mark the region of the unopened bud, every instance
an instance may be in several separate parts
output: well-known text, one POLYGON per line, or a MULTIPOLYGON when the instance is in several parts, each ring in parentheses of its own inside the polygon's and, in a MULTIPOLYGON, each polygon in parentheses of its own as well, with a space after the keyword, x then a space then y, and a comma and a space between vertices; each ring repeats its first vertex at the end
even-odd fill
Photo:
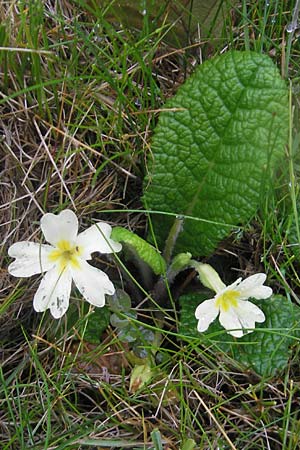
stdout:
POLYGON ((151 368, 149 364, 145 364, 141 365, 136 365, 133 369, 131 373, 129 390, 134 393, 146 384, 148 383, 152 376, 152 372, 151 368))
POLYGON ((197 271, 199 275, 199 278, 202 284, 217 293, 218 293, 225 289, 226 285, 223 283, 218 274, 215 270, 211 265, 207 264, 200 263, 196 261, 191 261, 193 262, 193 266, 197 271))

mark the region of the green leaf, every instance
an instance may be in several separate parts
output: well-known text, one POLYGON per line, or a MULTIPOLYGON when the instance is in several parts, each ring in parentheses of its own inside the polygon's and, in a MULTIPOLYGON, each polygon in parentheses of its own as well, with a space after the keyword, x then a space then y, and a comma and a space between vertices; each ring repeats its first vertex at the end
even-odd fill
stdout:
POLYGON ((192 439, 187 439, 184 443, 182 447, 181 446, 181 450, 193 450, 196 446, 197 445, 195 441, 192 439))
POLYGON ((187 252, 183 253, 181 253, 176 255, 173 259, 171 263, 170 270, 171 270, 178 273, 179 272, 190 266, 191 262, 191 257, 192 257, 191 253, 187 252))
MULTIPOLYGON (((188 251, 197 256, 210 254, 220 241, 236 226, 250 219, 261 202, 264 192, 272 185, 271 177, 275 162, 278 158, 284 156, 284 146, 287 140, 288 122, 288 91, 285 83, 281 78, 278 70, 268 56, 250 52, 231 51, 208 61, 201 65, 168 102, 160 116, 153 138, 152 147, 153 161, 149 161, 149 175, 145 181, 144 204, 146 208, 182 215, 192 216, 201 220, 186 219, 176 247, 177 252, 188 251)), ((171 215, 162 216, 155 214, 152 218, 155 232, 160 246, 165 241, 174 219, 171 215)))
POLYGON ((162 442, 161 435, 160 431, 158 429, 154 429, 151 433, 151 438, 154 445, 155 450, 163 450, 163 446, 162 442))
POLYGON ((114 227, 111 234, 111 238, 115 241, 120 242, 127 247, 132 251, 137 254, 139 258, 149 265, 155 274, 157 275, 165 273, 166 268, 166 264, 163 258, 157 250, 152 246, 140 237, 124 228, 120 227, 114 227))
POLYGON ((151 362, 146 360, 143 364, 135 365, 131 372, 130 379, 129 391, 134 393, 140 389, 144 386, 149 382, 153 375, 153 371, 151 367, 150 363, 151 362))
POLYGON ((139 332, 137 327, 133 325, 131 319, 136 319, 137 315, 134 311, 121 314, 115 313, 111 315, 110 322, 112 326, 116 328, 118 336, 121 342, 126 342, 128 343, 136 341, 139 332))
MULTIPOLYGON (((106 306, 100 308, 96 307, 93 311, 89 312, 90 310, 90 304, 86 302, 82 305, 81 312, 75 304, 71 304, 67 313, 67 330, 70 330, 74 327, 79 335, 82 336, 85 341, 95 344, 101 343, 101 337, 103 333, 107 328, 109 324, 110 320, 110 312, 106 306)), ((61 332, 65 332, 65 325, 61 328, 61 332)), ((58 335, 60 335, 60 333, 57 329, 58 335)))
POLYGON ((131 309, 131 299, 129 295, 124 290, 117 288, 115 291, 115 293, 107 298, 107 303, 111 311, 116 313, 121 312, 129 312, 131 309))
POLYGON ((93 312, 89 315, 87 319, 87 323, 84 334, 84 339, 88 342, 95 344, 101 343, 101 337, 103 333, 107 328, 109 324, 110 320, 110 313, 107 307, 103 306, 105 307, 99 308, 95 308, 93 312))
POLYGON ((151 354, 155 354, 158 349, 156 340, 157 334, 150 330, 141 326, 137 329, 138 333, 136 335, 137 337, 132 347, 135 354, 140 358, 149 358, 151 354))
POLYGON ((237 339, 226 333, 217 320, 212 323, 207 331, 203 333, 197 332, 197 321, 195 317, 195 310, 198 305, 208 297, 202 294, 190 294, 180 297, 181 313, 181 321, 180 332, 184 335, 199 338, 200 342, 204 344, 214 345, 217 351, 227 352, 231 357, 240 363, 246 368, 250 368, 262 376, 273 376, 285 368, 288 362, 290 355, 290 347, 298 341, 300 337, 300 310, 299 306, 292 304, 284 297, 276 295, 266 300, 250 300, 254 303, 264 312, 266 319, 264 323, 256 325, 255 331, 237 339))

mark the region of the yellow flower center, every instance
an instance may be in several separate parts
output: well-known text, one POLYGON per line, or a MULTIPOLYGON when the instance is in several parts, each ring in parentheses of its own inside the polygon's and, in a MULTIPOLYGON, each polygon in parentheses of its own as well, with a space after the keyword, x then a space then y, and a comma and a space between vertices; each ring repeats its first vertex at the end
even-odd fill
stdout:
POLYGON ((232 307, 237 307, 238 303, 239 293, 238 291, 231 290, 227 290, 229 291, 226 291, 222 294, 218 296, 216 302, 216 306, 218 307, 225 312, 226 312, 232 307))
POLYGON ((80 268, 80 263, 78 258, 82 253, 82 248, 69 241, 65 240, 60 240, 57 244, 55 249, 50 253, 48 257, 51 262, 55 262, 59 267, 62 272, 69 264, 74 268, 80 268))

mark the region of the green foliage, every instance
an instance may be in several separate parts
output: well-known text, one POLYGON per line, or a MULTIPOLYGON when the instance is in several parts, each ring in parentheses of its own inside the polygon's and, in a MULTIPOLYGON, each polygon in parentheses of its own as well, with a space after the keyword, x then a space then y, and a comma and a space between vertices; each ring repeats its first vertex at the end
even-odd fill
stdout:
POLYGON ((137 337, 137 331, 136 327, 132 323, 131 319, 137 319, 136 313, 132 312, 129 312, 121 314, 116 313, 112 314, 110 322, 112 326, 116 328, 118 336, 121 342, 130 343, 136 341, 137 337))
POLYGON ((108 304, 110 309, 113 313, 110 318, 110 324, 114 327, 121 342, 130 343, 135 355, 141 358, 145 358, 148 356, 148 352, 144 345, 152 345, 155 340, 155 333, 141 325, 137 324, 137 313, 131 307, 131 300, 128 294, 121 289, 117 289, 114 295, 108 298, 108 304))
MULTIPOLYGON (((72 302, 69 306, 68 311, 63 320, 59 321, 53 321, 51 316, 51 325, 47 332, 47 339, 60 339, 64 337, 66 333, 74 334, 74 330, 76 330, 75 334, 85 341, 94 344, 100 344, 102 335, 107 328, 110 322, 110 316, 111 314, 107 306, 100 308, 95 307, 93 310, 87 302, 82 302, 79 309, 78 304, 72 302)), ((46 313, 50 318, 50 311, 46 313)))
POLYGON ((192 439, 187 439, 184 443, 182 447, 181 446, 181 450, 193 450, 196 446, 196 442, 192 439))
POLYGON ((272 296, 272 298, 264 301, 250 300, 254 303, 263 311, 266 317, 266 321, 261 324, 257 324, 255 331, 237 339, 226 333, 223 327, 219 324, 218 320, 211 324, 208 330, 202 334, 197 331, 197 321, 195 317, 195 309, 208 296, 201 294, 188 294, 180 298, 181 310, 181 319, 180 332, 185 335, 195 337, 205 344, 214 345, 217 351, 222 351, 227 353, 246 368, 250 368, 262 376, 273 376, 284 369, 288 362, 290 354, 290 348, 295 341, 300 338, 300 311, 299 307, 291 303, 284 297, 277 295, 272 296))
MULTIPOLYGON (((111 2, 107 9, 107 17, 111 20, 120 20, 124 25, 143 29, 143 31, 157 31, 161 28, 166 36, 165 39, 174 45, 184 46, 189 38, 196 35, 198 24, 201 23, 201 34, 203 40, 211 36, 219 36, 221 30, 223 25, 224 18, 230 7, 222 0, 195 0, 191 1, 183 0, 176 0, 171 2, 168 0, 148 0, 143 2, 134 0, 120 0, 117 2, 111 2)), ((108 3, 100 0, 100 6, 108 3)), ((237 0, 233 0, 233 4, 237 0)))
POLYGON ((123 312, 126 313, 130 311, 131 309, 131 299, 130 297, 124 290, 120 289, 116 289, 115 293, 111 296, 108 297, 108 304, 111 311, 115 313, 123 312))
POLYGON ((166 268, 166 264, 163 258, 156 249, 140 237, 124 228, 120 227, 114 227, 111 234, 111 238, 116 241, 122 243, 131 253, 133 257, 138 257, 148 265, 149 265, 155 274, 157 275, 165 273, 166 268))
POLYGON ((153 375, 153 372, 149 361, 148 361, 141 364, 135 365, 131 373, 130 379, 130 383, 129 388, 130 392, 135 392, 140 389, 144 386, 149 382, 153 375))
MULTIPOLYGON (((186 219, 182 232, 177 241, 177 251, 189 251, 195 255, 206 255, 212 252, 221 239, 229 233, 233 226, 249 220, 256 210, 262 199, 263 194, 272 182, 271 177, 276 158, 284 155, 284 146, 287 140, 288 122, 288 105, 287 88, 272 60, 267 56, 252 52, 232 51, 203 63, 191 77, 165 105, 166 111, 161 113, 152 142, 152 152, 154 157, 145 184, 144 204, 147 208, 195 217, 199 220, 186 219)), ((172 216, 154 215, 152 220, 158 241, 162 245, 172 225, 172 216)))
POLYGON ((163 450, 163 445, 160 431, 158 429, 154 429, 151 433, 152 442, 153 442, 155 450, 163 450))
POLYGON ((130 343, 134 354, 140 358, 147 358, 149 353, 145 346, 152 346, 154 342, 155 338, 154 332, 146 328, 142 325, 137 325, 135 321, 137 320, 137 315, 134 311, 130 311, 125 313, 124 312, 112 314, 110 320, 111 325, 116 328, 116 330, 119 340, 124 343, 130 343))
POLYGON ((126 292, 121 289, 117 289, 114 294, 108 298, 108 302, 110 309, 113 313, 110 318, 110 322, 113 327, 115 327, 120 341, 129 343, 134 342, 137 338, 137 332, 135 324, 130 319, 137 319, 137 314, 131 308, 131 301, 130 297, 126 292))
POLYGON ((95 308, 93 312, 88 316, 87 322, 84 334, 84 339, 91 343, 97 344, 101 341, 101 337, 103 333, 107 328, 108 324, 109 326, 110 313, 107 307, 104 306, 103 308, 95 308))
POLYGON ((186 253, 182 253, 178 254, 173 258, 170 269, 174 271, 174 272, 178 272, 190 266, 191 262, 191 253, 187 252, 186 253))
POLYGON ((89 342, 93 344, 99 344, 101 341, 101 337, 103 333, 107 328, 109 324, 110 320, 110 313, 109 309, 105 306, 101 308, 96 307, 93 311, 89 312, 91 306, 85 301, 82 306, 82 310, 79 316, 79 310, 74 305, 69 307, 69 310, 67 316, 67 326, 69 330, 73 327, 75 327, 79 335, 83 337, 85 341, 89 342))
POLYGON ((300 219, 298 212, 300 210, 297 204, 297 212, 290 217, 289 222, 290 220, 290 226, 286 228, 288 228, 288 233, 287 235, 289 244, 290 244, 292 252, 298 261, 300 260, 300 243, 299 239, 300 235, 299 227, 300 219))
POLYGON ((105 306, 102 308, 95 308, 93 312, 89 312, 90 306, 86 301, 83 305, 83 311, 80 315, 80 317, 84 317, 85 319, 78 322, 79 317, 78 314, 78 309, 74 309, 70 311, 70 314, 68 314, 68 326, 75 326, 79 335, 83 337, 85 341, 89 342, 92 344, 99 344, 101 341, 101 337, 104 332, 109 324, 110 313, 107 307, 105 306))

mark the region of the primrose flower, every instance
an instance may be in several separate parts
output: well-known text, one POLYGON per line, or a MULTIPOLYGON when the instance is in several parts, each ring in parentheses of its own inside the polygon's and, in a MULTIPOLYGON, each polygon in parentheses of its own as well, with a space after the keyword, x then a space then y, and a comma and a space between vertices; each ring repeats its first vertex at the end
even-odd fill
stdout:
POLYGON ((56 215, 49 213, 43 215, 40 222, 42 231, 46 240, 50 245, 26 241, 18 242, 12 245, 8 251, 9 256, 16 258, 8 267, 8 272, 12 275, 18 277, 29 277, 36 274, 42 273, 43 277, 33 300, 34 311, 40 312, 50 309, 52 316, 58 320, 68 309, 72 280, 84 298, 93 305, 100 307, 105 305, 105 294, 112 295, 115 291, 113 284, 105 273, 99 269, 90 265, 86 261, 91 259, 92 252, 109 253, 121 251, 121 244, 110 239, 111 227, 108 223, 100 222, 93 225, 83 232, 78 234, 78 219, 73 211, 67 209, 56 215))
POLYGON ((245 334, 253 331, 255 327, 255 322, 263 323, 265 319, 264 313, 255 305, 248 301, 249 298, 264 299, 269 298, 272 294, 272 288, 263 285, 266 279, 266 275, 262 273, 255 274, 242 281, 242 277, 238 279, 228 287, 224 284, 215 270, 209 264, 200 264, 197 268, 202 283, 216 292, 214 298, 206 300, 196 308, 195 315, 198 320, 198 331, 202 332, 206 331, 211 323, 219 316, 220 324, 232 335, 236 337, 241 337, 245 334))

